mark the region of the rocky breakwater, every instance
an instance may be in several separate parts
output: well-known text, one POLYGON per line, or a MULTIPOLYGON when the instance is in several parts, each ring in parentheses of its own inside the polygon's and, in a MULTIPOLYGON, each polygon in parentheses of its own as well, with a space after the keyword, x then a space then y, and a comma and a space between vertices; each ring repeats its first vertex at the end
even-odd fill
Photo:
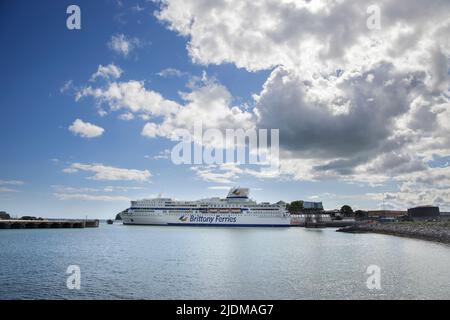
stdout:
POLYGON ((336 230, 339 232, 356 233, 363 233, 367 232, 383 234, 406 237, 450 244, 450 221, 445 222, 407 222, 385 223, 360 223, 347 227, 336 230))

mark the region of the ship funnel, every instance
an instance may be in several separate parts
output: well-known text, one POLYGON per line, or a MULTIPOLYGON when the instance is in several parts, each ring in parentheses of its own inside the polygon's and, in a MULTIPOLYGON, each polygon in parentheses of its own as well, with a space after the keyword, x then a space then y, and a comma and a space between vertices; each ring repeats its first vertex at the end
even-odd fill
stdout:
POLYGON ((249 196, 249 189, 247 188, 233 187, 235 188, 231 188, 227 196, 228 199, 235 198, 243 198, 247 199, 249 196))

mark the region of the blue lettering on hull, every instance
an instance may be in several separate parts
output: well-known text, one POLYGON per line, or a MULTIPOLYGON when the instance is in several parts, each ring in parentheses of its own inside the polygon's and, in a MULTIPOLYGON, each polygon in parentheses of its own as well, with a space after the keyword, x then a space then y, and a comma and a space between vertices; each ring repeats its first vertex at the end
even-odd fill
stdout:
POLYGON ((291 224, 246 224, 238 223, 237 218, 238 217, 226 215, 225 216, 218 214, 214 216, 210 215, 206 216, 202 215, 189 214, 191 215, 182 215, 177 219, 181 222, 168 223, 164 225, 173 226, 202 226, 225 227, 289 227, 291 224))
MULTIPOLYGON (((236 223, 238 218, 234 217, 217 215, 215 216, 208 216, 190 215, 189 218, 189 224, 198 223, 210 224, 217 223, 236 223)), ((183 216, 178 219, 181 221, 186 222, 186 216, 183 216)))
POLYGON ((289 227, 292 225, 288 224, 215 224, 195 223, 187 223, 189 224, 183 223, 169 223, 166 225, 173 226, 192 226, 213 227, 289 227))

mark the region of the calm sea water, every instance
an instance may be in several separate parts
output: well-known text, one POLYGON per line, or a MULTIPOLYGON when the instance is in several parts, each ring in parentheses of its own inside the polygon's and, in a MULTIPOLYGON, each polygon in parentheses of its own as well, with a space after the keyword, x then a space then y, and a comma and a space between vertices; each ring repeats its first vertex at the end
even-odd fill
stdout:
POLYGON ((17 230, 0 230, 0 299, 250 299, 392 299, 450 299, 450 246, 417 240, 371 234, 343 234, 331 229, 323 230, 311 230, 300 228, 279 229, 261 228, 223 228, 130 226, 101 224, 99 229, 17 230), (381 290, 369 290, 366 285, 367 276, 366 271, 369 264, 381 267, 381 290), (66 286, 67 277, 66 270, 69 265, 78 265, 81 270, 81 290, 69 290, 66 286))

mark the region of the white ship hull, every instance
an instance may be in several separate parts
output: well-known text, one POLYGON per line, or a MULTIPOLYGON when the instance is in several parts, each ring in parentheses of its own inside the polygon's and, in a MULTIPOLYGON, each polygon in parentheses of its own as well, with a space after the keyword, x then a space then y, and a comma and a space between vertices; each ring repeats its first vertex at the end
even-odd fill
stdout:
POLYGON ((290 218, 288 215, 284 216, 272 216, 242 215, 242 216, 230 214, 185 214, 182 213, 178 214, 168 214, 136 215, 130 216, 122 215, 123 223, 126 225, 159 225, 192 226, 223 226, 246 227, 290 227, 290 218))
POLYGON ((291 225, 290 216, 283 205, 264 203, 259 204, 248 198, 248 189, 240 188, 232 188, 226 199, 214 198, 206 199, 195 201, 179 201, 168 198, 164 198, 144 199, 135 201, 131 201, 131 207, 120 214, 125 225, 164 225, 187 226, 223 226, 244 227, 248 226, 269 227, 287 227, 291 225))

